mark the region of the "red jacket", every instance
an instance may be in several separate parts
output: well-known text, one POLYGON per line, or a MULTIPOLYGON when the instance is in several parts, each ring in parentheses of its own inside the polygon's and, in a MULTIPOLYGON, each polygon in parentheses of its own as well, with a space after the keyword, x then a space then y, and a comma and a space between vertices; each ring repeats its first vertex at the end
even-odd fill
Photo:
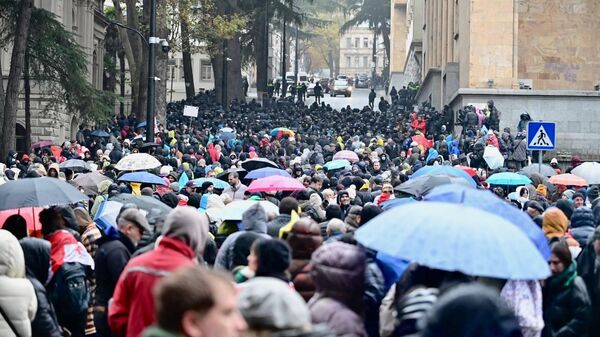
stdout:
POLYGON ((187 267, 195 265, 196 257, 194 252, 191 248, 181 241, 173 238, 163 237, 156 249, 132 259, 127 264, 117 283, 113 297, 109 307, 109 325, 115 335, 121 337, 138 337, 149 326, 155 323, 155 310, 152 291, 155 284, 159 279, 182 267, 187 267))

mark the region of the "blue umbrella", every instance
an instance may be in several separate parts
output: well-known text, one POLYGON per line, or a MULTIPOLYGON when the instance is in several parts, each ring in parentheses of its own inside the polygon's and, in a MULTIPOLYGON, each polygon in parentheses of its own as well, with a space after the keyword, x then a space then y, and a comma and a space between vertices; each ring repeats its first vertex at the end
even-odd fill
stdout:
POLYGON ((415 202, 417 201, 414 198, 410 197, 406 197, 404 198, 397 198, 386 201, 381 204, 381 208, 385 211, 395 207, 415 202))
POLYGON ((160 177, 145 171, 140 171, 138 172, 133 172, 124 174, 118 178, 119 181, 123 181, 134 182, 144 183, 167 186, 164 180, 160 177))
POLYGON ((421 202, 397 207, 385 212, 371 220, 355 232, 355 239, 366 246, 397 258, 406 260, 432 268, 449 271, 458 271, 468 275, 505 279, 524 280, 535 280, 544 279, 551 274, 547 262, 535 246, 523 232, 510 222, 494 214, 463 205, 438 202, 421 202))
POLYGON ((116 219, 123 205, 123 203, 115 201, 103 201, 100 205, 96 214, 94 218, 94 221, 99 228, 101 230, 107 235, 112 236, 118 232, 116 219))
POLYGON ((528 184, 532 182, 529 178, 523 175, 515 173, 509 172, 503 172, 501 173, 497 173, 490 176, 486 179, 487 183, 495 185, 506 185, 513 186, 524 185, 528 184))
POLYGON ((347 160, 343 159, 339 159, 337 160, 333 160, 324 164, 323 167, 327 168, 329 170, 333 170, 340 169, 351 166, 351 163, 347 160))
POLYGON ((110 134, 105 131, 100 129, 97 129, 91 132, 91 136, 98 137, 106 138, 110 137, 110 134))
POLYGON ((287 171, 270 167, 265 167, 263 168, 262 168, 251 171, 246 175, 245 179, 256 179, 263 178, 271 176, 280 176, 291 177, 291 176, 287 171))
POLYGON ((213 184, 214 188, 220 189, 224 189, 230 186, 227 182, 220 180, 216 178, 199 178, 194 180, 193 179, 194 184, 199 187, 205 182, 210 182, 213 184))
POLYGON ((464 171, 460 169, 455 168, 451 166, 443 165, 437 165, 433 166, 425 166, 418 170, 410 177, 411 179, 420 177, 426 175, 439 175, 439 174, 457 177, 461 177, 468 181, 473 187, 477 186, 476 182, 464 171))
POLYGON ((549 259, 551 254, 547 240, 543 232, 532 220, 528 215, 498 197, 489 191, 470 189, 460 186, 443 185, 436 188, 429 193, 425 198, 426 201, 433 201, 446 202, 465 205, 480 209, 497 215, 514 224, 522 230, 535 245, 545 259, 549 259))
POLYGON ((224 141, 229 141, 227 140, 234 139, 236 136, 236 134, 232 132, 220 132, 218 135, 219 138, 224 141))
POLYGON ((139 128, 146 127, 147 123, 146 121, 142 122, 141 122, 137 124, 137 128, 139 128))

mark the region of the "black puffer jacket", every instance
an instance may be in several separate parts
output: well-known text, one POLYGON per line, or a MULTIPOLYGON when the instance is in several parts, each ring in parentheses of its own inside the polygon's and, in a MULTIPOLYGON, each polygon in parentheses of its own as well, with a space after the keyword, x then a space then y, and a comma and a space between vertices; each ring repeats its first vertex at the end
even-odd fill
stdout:
POLYGON ((25 238, 20 241, 23 250, 25 261, 27 278, 32 284, 36 294, 38 305, 37 311, 34 319, 32 322, 32 336, 41 337, 60 337, 62 336, 54 309, 43 284, 47 280, 50 262, 50 242, 35 238, 25 238))
POLYGON ((577 240, 582 248, 586 246, 588 239, 593 233, 595 229, 594 215, 591 208, 585 207, 581 207, 576 209, 575 209, 571 217, 571 223, 570 225, 571 229, 571 233, 575 240, 577 240))
POLYGON ((575 261, 560 274, 549 278, 543 292, 543 309, 545 326, 542 335, 544 337, 586 337, 591 320, 591 305, 586 286, 582 278, 577 275, 577 267, 575 261))

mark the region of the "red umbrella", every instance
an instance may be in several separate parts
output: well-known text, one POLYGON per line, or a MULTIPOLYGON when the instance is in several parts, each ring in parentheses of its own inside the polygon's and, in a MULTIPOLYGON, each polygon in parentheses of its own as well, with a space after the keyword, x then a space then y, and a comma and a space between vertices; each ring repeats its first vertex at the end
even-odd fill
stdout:
POLYGON ((41 237, 41 225, 39 221, 39 213, 45 208, 39 207, 26 207, 28 208, 12 209, 8 210, 0 211, 0 229, 4 226, 5 221, 11 216, 17 214, 23 217, 27 224, 27 228, 30 236, 41 237))
POLYGON ((50 140, 41 140, 31 145, 32 150, 33 149, 37 148, 41 148, 49 146, 50 146, 54 143, 50 140))
POLYGON ((558 174, 560 175, 556 175, 549 178, 549 181, 551 184, 569 186, 587 186, 588 184, 586 180, 582 178, 572 174, 558 174))
POLYGON ((432 141, 427 139, 426 137, 418 135, 416 135, 412 137, 412 139, 413 141, 419 143, 417 144, 421 145, 426 149, 430 148, 433 146, 432 141))
POLYGON ((358 156, 355 152, 347 150, 343 150, 338 152, 333 156, 333 160, 341 159, 345 159, 349 161, 354 163, 359 161, 359 157, 358 156))
POLYGON ((466 172, 469 176, 473 177, 477 175, 477 173, 476 169, 466 166, 458 165, 454 166, 454 167, 462 170, 466 172))
POLYGON ((249 185, 247 190, 252 193, 255 192, 280 191, 288 191, 303 190, 305 189, 304 185, 294 178, 282 176, 270 176, 264 178, 256 179, 249 185))

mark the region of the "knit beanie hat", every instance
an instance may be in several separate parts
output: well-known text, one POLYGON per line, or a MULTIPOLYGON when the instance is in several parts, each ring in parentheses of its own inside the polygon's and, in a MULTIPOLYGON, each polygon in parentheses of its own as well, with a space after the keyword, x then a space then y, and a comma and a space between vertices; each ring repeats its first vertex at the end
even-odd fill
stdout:
POLYGON ((194 208, 187 206, 180 206, 170 212, 165 221, 162 233, 163 236, 177 239, 183 242, 193 250, 199 257, 203 254, 205 245, 208 237, 209 227, 209 221, 205 213, 200 213, 194 208))
POLYGON ((256 272, 256 276, 267 276, 283 278, 285 271, 289 268, 291 259, 291 250, 287 242, 279 239, 270 239, 266 240, 263 240, 257 243, 255 248, 258 261, 258 268, 256 272))
POLYGON ((559 209, 563 212, 568 219, 570 219, 572 214, 573 214, 574 208, 571 202, 568 201, 563 199, 561 199, 557 201, 556 206, 559 209))
POLYGON ((590 202, 596 199, 600 196, 600 189, 597 187, 599 186, 591 186, 587 191, 588 198, 590 202))

